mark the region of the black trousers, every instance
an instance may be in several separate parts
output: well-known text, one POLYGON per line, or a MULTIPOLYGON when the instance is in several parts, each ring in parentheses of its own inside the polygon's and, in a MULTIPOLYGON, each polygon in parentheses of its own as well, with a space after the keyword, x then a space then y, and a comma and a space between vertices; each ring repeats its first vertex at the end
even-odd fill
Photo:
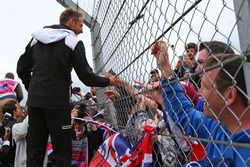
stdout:
POLYGON ((28 111, 29 117, 29 125, 27 139, 27 167, 42 167, 48 139, 48 135, 50 134, 53 147, 53 151, 55 155, 56 163, 58 167, 71 167, 71 155, 72 151, 71 136, 71 124, 70 111, 61 109, 57 110, 29 107, 28 111))

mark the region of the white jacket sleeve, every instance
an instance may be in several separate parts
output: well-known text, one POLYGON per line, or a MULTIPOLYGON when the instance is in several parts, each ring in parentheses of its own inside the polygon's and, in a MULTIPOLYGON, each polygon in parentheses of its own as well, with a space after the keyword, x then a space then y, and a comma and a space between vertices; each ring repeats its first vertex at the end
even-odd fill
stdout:
POLYGON ((28 116, 22 121, 24 122, 14 124, 12 128, 12 136, 15 142, 20 141, 18 140, 22 140, 26 137, 28 130, 28 116))

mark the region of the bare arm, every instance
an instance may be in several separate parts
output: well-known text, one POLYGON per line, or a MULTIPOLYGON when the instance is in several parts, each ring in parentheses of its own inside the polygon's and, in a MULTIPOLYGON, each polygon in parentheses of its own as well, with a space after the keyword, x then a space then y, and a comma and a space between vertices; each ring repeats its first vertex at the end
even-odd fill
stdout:
POLYGON ((150 106, 155 107, 156 105, 156 103, 152 100, 141 94, 138 89, 136 89, 130 84, 126 81, 124 80, 120 80, 121 84, 124 88, 125 89, 127 90, 130 95, 134 97, 136 101, 140 103, 140 102, 144 102, 139 106, 143 107, 141 106, 144 105, 144 107, 148 107, 150 106))

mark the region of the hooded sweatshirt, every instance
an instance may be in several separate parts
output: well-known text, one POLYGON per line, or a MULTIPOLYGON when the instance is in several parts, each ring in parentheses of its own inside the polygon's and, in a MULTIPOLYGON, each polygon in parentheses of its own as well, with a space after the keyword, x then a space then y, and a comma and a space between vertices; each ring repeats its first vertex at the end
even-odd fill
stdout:
POLYGON ((250 160, 249 162, 250 152, 250 148, 248 147, 240 146, 229 144, 230 143, 250 144, 250 129, 236 133, 232 133, 228 131, 225 127, 218 122, 211 119, 205 117, 203 113, 198 111, 193 108, 191 103, 186 97, 183 90, 182 86, 177 82, 172 82, 173 81, 178 79, 174 77, 171 81, 171 84, 167 87, 168 80, 162 80, 162 87, 164 103, 164 112, 167 112, 168 114, 179 127, 183 128, 186 133, 194 137, 208 139, 209 141, 206 146, 206 158, 198 162, 188 164, 188 166, 218 166, 222 167, 226 166, 235 167, 250 166, 250 160), (229 142, 229 143, 216 144, 214 141, 229 142), (199 165, 196 164, 199 163, 199 165))
MULTIPOLYGON (((15 142, 16 146, 15 155, 15 159, 14 166, 19 167, 26 167, 27 158, 26 151, 27 145, 26 138, 28 131, 28 116, 22 121, 24 122, 16 123, 14 124, 12 128, 12 133, 13 139, 15 142)), ((47 167, 48 158, 47 151, 46 152, 44 162, 44 163, 43 167, 47 167)))
POLYGON ((82 41, 79 40, 76 35, 71 29, 64 25, 54 25, 52 26, 48 26, 39 31, 33 33, 31 41, 27 45, 24 53, 19 58, 17 66, 17 74, 24 84, 26 89, 28 90, 28 96, 27 105, 31 107, 39 107, 53 109, 63 108, 61 109, 69 108, 71 77, 72 68, 74 68, 79 79, 87 86, 106 87, 109 83, 109 78, 101 77, 93 73, 93 71, 87 61, 85 54, 85 49, 82 41))

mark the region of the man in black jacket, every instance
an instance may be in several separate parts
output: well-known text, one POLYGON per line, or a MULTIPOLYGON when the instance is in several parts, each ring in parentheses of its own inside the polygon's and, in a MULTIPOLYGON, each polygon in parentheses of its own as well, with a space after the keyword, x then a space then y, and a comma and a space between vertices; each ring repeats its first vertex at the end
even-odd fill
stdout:
POLYGON ((50 134, 56 159, 57 166, 61 167, 65 166, 69 167, 71 158, 71 124, 69 102, 70 96, 71 72, 73 67, 81 81, 87 86, 104 87, 110 85, 115 85, 116 81, 115 77, 106 78, 94 74, 86 59, 84 44, 77 37, 78 34, 82 33, 83 19, 83 15, 77 11, 69 8, 62 12, 60 18, 60 25, 47 26, 40 31, 32 33, 32 38, 26 47, 25 51, 18 60, 17 69, 17 73, 28 91, 28 98, 27 102, 29 115, 29 123, 27 149, 27 167, 42 166, 45 153, 48 136, 50 134))
POLYGON ((15 152, 16 147, 15 144, 12 139, 12 128, 13 126, 16 122, 18 118, 22 117, 23 113, 19 104, 16 100, 13 99, 5 103, 3 107, 3 111, 4 117, 1 128, 0 137, 1 144, 0 153, 0 167, 10 167, 14 166, 15 152))

